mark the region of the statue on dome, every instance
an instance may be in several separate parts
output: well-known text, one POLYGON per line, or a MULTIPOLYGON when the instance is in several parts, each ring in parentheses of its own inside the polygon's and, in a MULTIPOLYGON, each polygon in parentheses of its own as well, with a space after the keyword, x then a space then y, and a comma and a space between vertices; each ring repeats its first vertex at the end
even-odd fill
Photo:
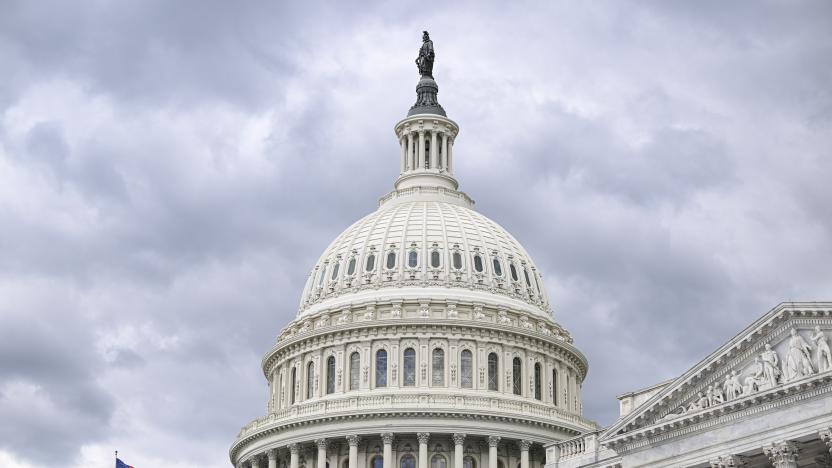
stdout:
POLYGON ((431 40, 427 31, 423 31, 423 43, 419 51, 419 54, 415 62, 419 71, 420 75, 432 77, 432 73, 435 54, 432 40, 431 40))

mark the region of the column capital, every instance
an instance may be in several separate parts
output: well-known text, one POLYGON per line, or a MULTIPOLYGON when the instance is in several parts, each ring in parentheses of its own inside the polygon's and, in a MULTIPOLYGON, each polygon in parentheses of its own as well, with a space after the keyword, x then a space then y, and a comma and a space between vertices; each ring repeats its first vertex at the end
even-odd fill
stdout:
POLYGON ((794 442, 790 441, 781 441, 762 447, 765 454, 776 468, 791 468, 797 466, 798 448, 794 442))
POLYGON ((266 452, 269 460, 276 460, 278 456, 278 449, 274 448, 272 449, 271 449, 266 452))
POLYGON ((501 438, 500 436, 489 436, 488 439, 488 443, 489 447, 496 447, 499 445, 501 438))
POLYGON ((829 450, 830 455, 832 455, 832 427, 828 427, 819 431, 818 434, 820 438, 826 445, 829 450))
POLYGON ((360 441, 360 436, 356 435, 347 435, 346 438, 347 441, 349 446, 358 446, 360 441))
POLYGON ((453 438, 455 445, 460 445, 464 444, 464 441, 466 437, 466 433, 453 433, 453 438))
POLYGON ((316 445, 319 450, 326 450, 328 446, 329 442, 326 438, 322 438, 320 439, 316 439, 315 442, 316 445))
POLYGON ((384 433, 380 434, 380 436, 382 440, 385 445, 389 445, 393 443, 394 435, 395 434, 387 432, 389 433, 384 433))
POLYGON ((430 436, 430 433, 424 432, 419 432, 421 433, 417 433, 417 437, 419 444, 427 444, 429 440, 430 436))
POLYGON ((295 443, 288 445, 288 447, 290 451, 291 454, 296 455, 299 453, 300 448, 299 444, 295 443))
POLYGON ((259 459, 260 461, 259 455, 252 455, 248 460, 248 462, 251 468, 259 468, 259 459))
POLYGON ((519 440, 517 443, 520 450, 523 451, 528 451, 530 447, 532 444, 532 442, 528 440, 519 440))

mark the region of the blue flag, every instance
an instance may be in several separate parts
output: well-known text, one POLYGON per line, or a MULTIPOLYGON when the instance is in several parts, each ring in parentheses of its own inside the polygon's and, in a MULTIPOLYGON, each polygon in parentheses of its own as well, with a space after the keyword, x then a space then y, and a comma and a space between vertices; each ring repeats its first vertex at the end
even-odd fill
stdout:
POLYGON ((125 464, 123 461, 117 458, 116 459, 116 463, 115 468, 134 468, 133 466, 125 464))

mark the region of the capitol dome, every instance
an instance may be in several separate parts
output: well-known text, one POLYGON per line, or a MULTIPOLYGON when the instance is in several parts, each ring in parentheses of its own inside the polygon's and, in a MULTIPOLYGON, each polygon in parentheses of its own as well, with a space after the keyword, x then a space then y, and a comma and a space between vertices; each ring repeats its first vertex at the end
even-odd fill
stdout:
POLYGON ((437 102, 438 87, 432 75, 434 51, 426 32, 417 62, 421 77, 417 86, 417 101, 394 129, 401 148, 397 156, 400 172, 392 191, 380 199, 378 209, 349 226, 325 250, 308 274, 296 318, 282 329, 260 364, 269 387, 265 415, 243 426, 229 452, 236 468, 513 468, 541 468, 545 462, 542 445, 597 429, 596 425, 582 417, 581 387, 588 369, 587 360, 575 346, 568 332, 554 320, 540 273, 523 247, 502 227, 473 209, 474 201, 461 191, 453 173, 454 143, 460 128, 437 102))

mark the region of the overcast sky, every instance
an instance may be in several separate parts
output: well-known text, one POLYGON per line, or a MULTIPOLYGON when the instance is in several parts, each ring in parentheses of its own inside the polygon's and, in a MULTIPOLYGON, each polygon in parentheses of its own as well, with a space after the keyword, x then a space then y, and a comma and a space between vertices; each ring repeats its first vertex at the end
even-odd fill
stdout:
POLYGON ((328 243, 350 223, 373 210, 398 173, 398 146, 392 127, 415 101, 415 57, 425 28, 435 42, 440 102, 462 129, 455 148, 455 173, 479 210, 504 226, 523 243, 542 271, 556 315, 591 362, 583 393, 585 415, 607 426, 618 415, 615 395, 677 376, 782 300, 832 300, 832 2, 460 2, 316 3, 168 1, 43 2, 4 0, 0 11, 0 467, 111 467, 114 449, 136 467, 228 467, 227 450, 242 425, 264 413, 267 387, 259 360, 295 312, 306 274, 328 243))

